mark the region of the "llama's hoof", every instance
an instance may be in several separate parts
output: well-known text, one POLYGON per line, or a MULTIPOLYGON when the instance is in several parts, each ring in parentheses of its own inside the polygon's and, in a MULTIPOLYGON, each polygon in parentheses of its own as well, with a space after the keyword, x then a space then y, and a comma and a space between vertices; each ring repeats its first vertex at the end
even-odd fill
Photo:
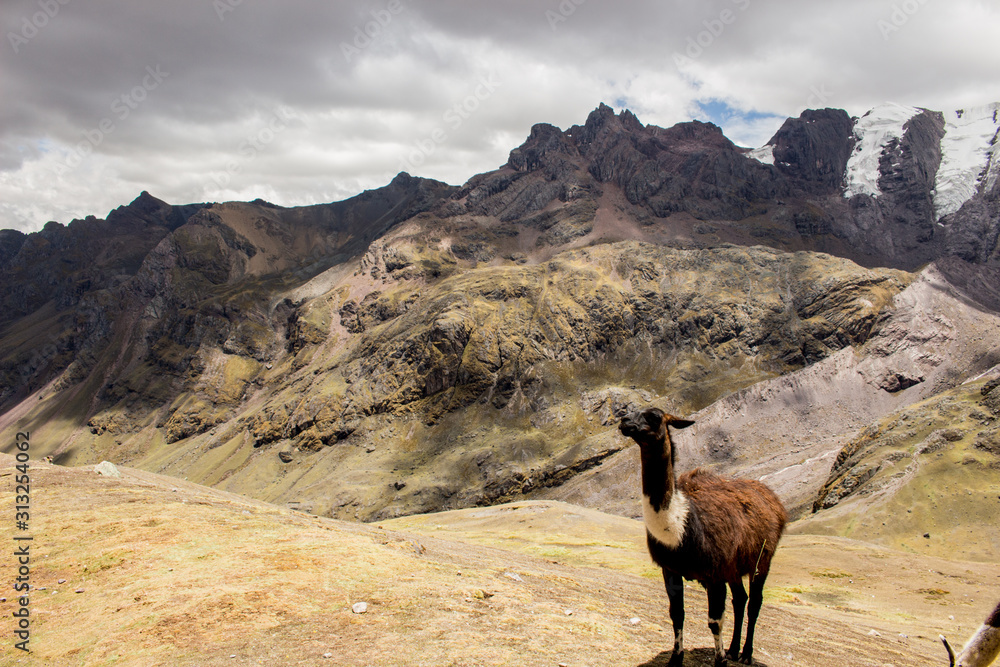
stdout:
POLYGON ((715 661, 715 667, 725 667, 728 665, 728 661, 727 656, 723 655, 717 655, 715 661))
POLYGON ((667 663, 668 667, 680 667, 683 663, 683 659, 684 651, 675 651, 667 663))
POLYGON ((744 652, 740 658, 738 663, 748 665, 753 665, 754 662, 751 654, 744 652))

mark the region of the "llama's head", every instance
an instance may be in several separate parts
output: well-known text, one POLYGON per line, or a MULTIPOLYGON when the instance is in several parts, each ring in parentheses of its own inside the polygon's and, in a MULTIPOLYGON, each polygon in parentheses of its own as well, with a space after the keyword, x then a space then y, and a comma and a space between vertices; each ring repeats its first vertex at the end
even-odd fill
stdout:
POLYGON ((646 408, 623 417, 618 428, 623 435, 632 439, 642 447, 662 447, 670 441, 666 427, 670 426, 679 429, 687 428, 696 422, 676 417, 656 408, 646 408))

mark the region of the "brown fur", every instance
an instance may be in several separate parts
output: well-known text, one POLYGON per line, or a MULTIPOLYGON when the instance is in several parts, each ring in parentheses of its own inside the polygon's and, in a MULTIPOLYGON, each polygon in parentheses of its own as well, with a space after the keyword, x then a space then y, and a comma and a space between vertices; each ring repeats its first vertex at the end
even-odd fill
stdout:
POLYGON ((705 572, 705 579, 732 583, 738 581, 744 574, 753 579, 757 573, 766 574, 787 521, 787 514, 781 502, 771 489, 757 481, 719 476, 700 468, 683 473, 677 480, 677 486, 687 497, 698 513, 703 528, 706 551, 712 554, 712 573, 705 572))

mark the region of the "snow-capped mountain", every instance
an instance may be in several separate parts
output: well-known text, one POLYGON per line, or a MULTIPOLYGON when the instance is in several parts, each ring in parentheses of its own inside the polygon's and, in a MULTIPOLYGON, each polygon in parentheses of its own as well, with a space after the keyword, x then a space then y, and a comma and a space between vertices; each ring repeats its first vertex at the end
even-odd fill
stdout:
MULTIPOLYGON (((845 197, 863 194, 878 198, 882 193, 877 182, 882 175, 881 162, 886 149, 893 141, 899 142, 904 139, 909 122, 916 116, 923 114, 944 122, 939 144, 940 160, 931 194, 936 218, 940 219, 955 213, 976 194, 991 192, 1000 171, 1000 161, 996 157, 1000 104, 996 103, 967 109, 942 113, 890 103, 874 108, 856 121, 854 128, 855 146, 845 174, 845 197)), ((891 163, 890 168, 897 167, 899 163, 891 163)))
POLYGON ((992 191, 1000 171, 1000 160, 996 151, 999 130, 1000 102, 989 105, 951 112, 944 113, 945 131, 941 144, 942 159, 936 178, 934 194, 936 213, 939 218, 955 213, 976 193, 986 193, 992 191))
POLYGON ((1000 156, 997 151, 1000 128, 1000 102, 945 113, 887 102, 848 122, 845 112, 834 110, 806 111, 797 119, 789 119, 766 146, 746 152, 749 158, 778 170, 815 195, 828 197, 819 203, 831 219, 830 230, 856 248, 866 248, 884 260, 916 265, 942 255, 958 255, 970 261, 988 261, 996 252, 1000 215, 996 188, 1000 169, 1000 156), (828 196, 835 189, 847 207, 843 212, 828 196), (818 186, 819 172, 825 173, 824 187, 818 186))

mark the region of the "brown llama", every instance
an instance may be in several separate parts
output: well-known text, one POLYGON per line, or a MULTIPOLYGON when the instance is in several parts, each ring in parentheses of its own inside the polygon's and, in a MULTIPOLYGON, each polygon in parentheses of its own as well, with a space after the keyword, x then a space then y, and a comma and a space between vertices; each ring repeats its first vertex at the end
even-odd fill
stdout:
POLYGON ((945 638, 941 637, 949 656, 951 667, 988 667, 1000 654, 1000 604, 999 602, 979 629, 967 643, 958 656, 956 661, 956 656, 945 638))
POLYGON ((675 636, 673 652, 668 664, 674 666, 683 663, 684 579, 699 581, 706 590, 708 597, 708 624, 715 641, 716 665, 725 665, 727 657, 745 664, 752 664, 754 630, 762 602, 762 591, 773 557, 787 520, 786 510, 772 490, 757 481, 721 477, 697 468, 676 477, 676 453, 671 441, 667 425, 680 429, 691 426, 694 422, 669 415, 656 408, 649 408, 622 418, 619 428, 622 434, 633 439, 640 446, 644 516, 649 554, 662 569, 675 636), (734 629, 728 653, 723 653, 721 633, 725 607, 727 583, 733 595, 734 629), (739 653, 745 606, 748 600, 746 642, 739 653), (749 576, 750 592, 748 597, 742 581, 743 576, 749 576))

